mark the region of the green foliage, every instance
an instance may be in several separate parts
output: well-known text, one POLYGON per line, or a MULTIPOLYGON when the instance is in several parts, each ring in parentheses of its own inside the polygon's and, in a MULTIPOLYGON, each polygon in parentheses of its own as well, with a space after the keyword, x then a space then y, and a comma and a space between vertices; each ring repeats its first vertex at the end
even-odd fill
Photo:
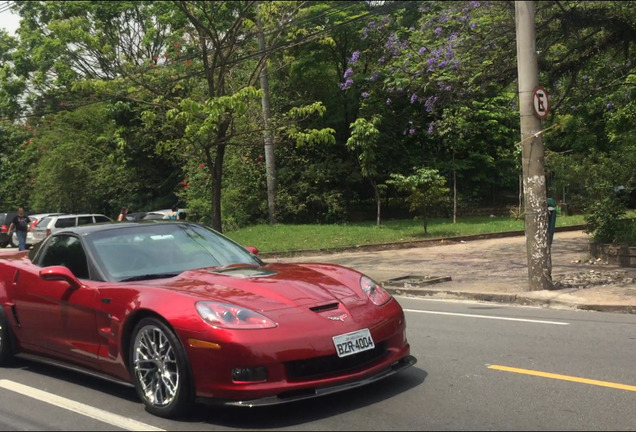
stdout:
POLYGON ((351 135, 346 143, 348 149, 353 152, 357 153, 360 164, 362 175, 365 177, 372 177, 377 174, 376 161, 376 148, 380 134, 377 127, 380 121, 379 116, 375 116, 369 121, 362 117, 357 119, 350 125, 351 135))
POLYGON ((412 175, 406 176, 399 174, 392 174, 390 180, 387 180, 387 184, 395 186, 398 190, 407 194, 406 201, 409 203, 411 211, 416 212, 422 217, 422 221, 425 235, 427 232, 428 219, 432 210, 436 207, 443 205, 448 199, 449 190, 446 186, 446 180, 439 173, 436 169, 422 168, 417 168, 412 175))
POLYGON ((585 220, 587 225, 586 232, 590 234, 594 242, 601 243, 620 243, 629 242, 630 235, 633 241, 633 229, 629 231, 625 231, 625 218, 626 210, 624 204, 614 196, 610 195, 603 198, 590 204, 586 211, 585 220))
MULTIPOLYGON (((520 166, 516 80, 514 3, 508 2, 257 2, 195 1, 57 2, 12 2, 22 19, 18 39, 0 32, 0 119, 0 190, 5 206, 26 205, 115 209, 124 204, 139 210, 171 206, 177 199, 201 220, 219 227, 221 207, 228 227, 236 228, 264 220, 266 209, 265 168, 244 159, 259 160, 263 126, 258 78, 263 64, 268 64, 277 167, 279 220, 287 222, 345 222, 356 208, 371 209, 391 172, 407 177, 413 166, 432 167, 457 190, 461 206, 506 203, 517 198, 520 166), (257 44, 255 14, 263 21, 268 50, 260 54, 257 44), (72 196, 73 191, 88 191, 82 198, 72 196)), ((560 126, 544 134, 549 195, 567 204, 569 210, 582 211, 609 194, 614 185, 634 186, 636 161, 635 36, 636 10, 630 2, 537 2, 537 49, 542 83, 550 92, 552 110, 543 127, 560 126)), ((401 201, 392 187, 381 198, 387 207, 401 201)))

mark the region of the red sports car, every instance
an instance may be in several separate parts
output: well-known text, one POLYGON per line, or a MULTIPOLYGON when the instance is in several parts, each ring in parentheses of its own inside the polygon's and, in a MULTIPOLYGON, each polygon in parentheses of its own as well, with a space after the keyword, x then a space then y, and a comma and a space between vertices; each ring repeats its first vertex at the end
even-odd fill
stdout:
POLYGON ((240 406, 270 405, 314 397, 367 384, 416 364, 406 338, 404 313, 396 300, 373 280, 354 270, 339 265, 309 263, 297 264, 267 263, 258 258, 256 248, 244 248, 213 230, 195 223, 155 220, 143 222, 125 222, 80 226, 55 233, 28 251, 3 253, 0 258, 0 365, 17 356, 68 367, 134 386, 149 412, 164 417, 183 415, 194 403, 207 401, 240 406))

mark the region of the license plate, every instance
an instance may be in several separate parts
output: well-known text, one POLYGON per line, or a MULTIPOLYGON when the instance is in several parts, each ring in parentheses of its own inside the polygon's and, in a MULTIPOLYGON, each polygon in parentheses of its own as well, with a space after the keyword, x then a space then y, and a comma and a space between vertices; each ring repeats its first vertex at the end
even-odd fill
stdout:
POLYGON ((368 328, 332 337, 336 350, 338 357, 344 357, 364 351, 373 349, 375 346, 368 328))

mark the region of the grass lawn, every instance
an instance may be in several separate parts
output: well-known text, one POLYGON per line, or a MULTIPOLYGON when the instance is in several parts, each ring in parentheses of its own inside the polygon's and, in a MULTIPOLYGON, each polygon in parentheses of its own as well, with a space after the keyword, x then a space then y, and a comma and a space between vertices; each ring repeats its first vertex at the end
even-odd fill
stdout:
MULTIPOLYGON (((256 225, 223 234, 244 246, 255 246, 262 252, 282 252, 329 249, 363 245, 401 242, 481 234, 524 230, 523 221, 508 217, 467 217, 458 219, 456 225, 449 219, 430 219, 428 225, 428 232, 425 236, 422 222, 410 219, 384 221, 380 228, 376 227, 375 222, 367 222, 331 225, 256 225)), ((582 214, 574 216, 557 216, 556 226, 561 227, 585 224, 582 214)))

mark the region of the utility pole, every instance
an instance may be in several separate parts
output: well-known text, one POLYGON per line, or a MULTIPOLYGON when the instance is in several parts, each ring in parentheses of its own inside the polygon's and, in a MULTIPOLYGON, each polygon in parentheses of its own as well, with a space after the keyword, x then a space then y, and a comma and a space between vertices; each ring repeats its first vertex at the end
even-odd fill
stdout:
POLYGON ((515 1, 515 10, 519 99, 521 137, 525 230, 530 291, 552 289, 551 264, 551 253, 548 241, 548 216, 544 159, 544 151, 541 134, 541 120, 535 116, 534 110, 533 91, 539 84, 536 44, 535 15, 535 1, 515 1))
POLYGON ((271 128, 270 119, 271 115, 270 108, 270 96, 267 67, 267 59, 265 41, 262 24, 259 14, 259 2, 256 2, 257 9, 258 43, 261 56, 262 67, 260 75, 260 81, 262 93, 261 99, 264 124, 264 147, 266 170, 266 176, 268 207, 268 222, 271 226, 276 223, 276 208, 275 204, 276 192, 276 170, 274 146, 274 140, 271 128))

